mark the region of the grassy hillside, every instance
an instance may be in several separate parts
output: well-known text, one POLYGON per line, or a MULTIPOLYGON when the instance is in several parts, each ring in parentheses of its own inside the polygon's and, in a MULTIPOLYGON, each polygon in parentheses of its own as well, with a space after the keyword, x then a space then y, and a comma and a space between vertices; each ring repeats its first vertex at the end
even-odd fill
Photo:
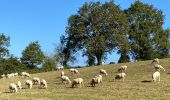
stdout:
MULTIPOLYGON (((83 77, 85 86, 82 88, 70 88, 69 84, 65 87, 61 82, 59 77, 61 72, 62 71, 56 71, 43 73, 33 74, 32 73, 31 78, 28 78, 24 79, 20 77, 17 77, 9 79, 0 79, 0 100, 168 100, 170 96, 170 59, 161 59, 160 63, 166 70, 165 72, 161 71, 161 82, 151 82, 151 76, 153 72, 153 65, 151 65, 151 61, 143 61, 132 63, 126 63, 110 65, 98 66, 91 67, 85 68, 80 68, 79 70, 81 74, 82 75, 71 75, 68 70, 63 70, 65 71, 65 75, 70 76, 71 80, 78 77, 83 77), (9 93, 8 87, 9 83, 13 82, 17 82, 19 80, 23 83, 24 83, 26 79, 31 79, 35 76, 46 79, 48 84, 48 89, 39 89, 38 86, 34 85, 32 89, 24 89, 20 90, 16 93, 9 93), (92 78, 97 74, 99 73, 99 68, 107 69, 105 70, 109 73, 107 77, 103 77, 103 83, 100 84, 96 87, 92 87, 89 83, 91 79, 92 78), (113 79, 118 68, 118 67, 122 65, 126 65, 128 66, 126 78, 124 82, 120 81, 113 81, 113 79)), ((23 87, 25 87, 24 84, 23 87)))

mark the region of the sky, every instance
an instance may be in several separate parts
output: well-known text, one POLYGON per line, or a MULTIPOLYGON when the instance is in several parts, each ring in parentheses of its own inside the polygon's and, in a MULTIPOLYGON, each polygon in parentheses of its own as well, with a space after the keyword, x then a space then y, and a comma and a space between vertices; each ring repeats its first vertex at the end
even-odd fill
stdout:
MULTIPOLYGON (((22 56, 22 52, 31 42, 38 41, 41 46, 42 51, 46 54, 50 54, 49 55, 53 53, 55 48, 60 42, 60 36, 65 34, 65 30, 67 25, 67 20, 72 14, 76 14, 79 8, 86 2, 94 1, 92 2, 100 1, 103 3, 110 0, 0 0, 0 33, 4 33, 6 35, 10 37, 10 45, 9 49, 10 53, 17 57, 21 57, 22 56)), ((156 8, 162 10, 164 15, 165 15, 165 22, 163 27, 166 28, 170 28, 170 10, 169 8, 170 0, 140 0, 145 3, 151 4, 156 8)), ((131 4, 135 2, 135 0, 114 0, 114 2, 118 5, 120 5, 121 9, 125 9, 129 7, 130 7, 131 4)), ((117 62, 119 58, 119 54, 118 56, 115 51, 112 55, 108 55, 108 59, 104 62, 106 63, 113 62, 117 62)), ((71 65, 74 66, 78 66, 76 65, 83 66, 87 64, 85 64, 86 58, 81 58, 81 54, 80 54, 76 56, 79 60, 74 64, 71 65)))

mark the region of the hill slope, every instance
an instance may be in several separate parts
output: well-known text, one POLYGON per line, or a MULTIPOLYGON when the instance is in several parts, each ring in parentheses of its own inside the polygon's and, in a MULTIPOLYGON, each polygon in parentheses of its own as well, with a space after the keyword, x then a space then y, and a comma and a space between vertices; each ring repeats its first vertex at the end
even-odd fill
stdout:
MULTIPOLYGON (((65 70, 64 69, 65 75, 70 76, 71 80, 78 77, 83 77, 85 86, 82 88, 70 88, 70 85, 64 86, 64 84, 61 84, 60 78, 59 78, 61 71, 56 71, 43 73, 33 74, 32 73, 31 78, 28 78, 24 79, 20 77, 17 77, 9 79, 0 79, 0 100, 54 100, 154 100, 168 100, 170 96, 170 73, 169 75, 170 69, 170 59, 162 59, 161 58, 160 63, 166 70, 165 72, 161 71, 161 82, 151 82, 151 76, 153 72, 153 66, 150 61, 142 61, 134 63, 126 63, 110 65, 98 66, 84 68, 80 68, 79 70, 81 74, 82 75, 70 75, 69 70, 65 70), (13 82, 17 82, 19 80, 23 83, 25 82, 26 79, 31 79, 36 76, 47 80, 48 85, 48 89, 39 89, 37 85, 33 85, 33 89, 24 89, 20 90, 16 93, 9 93, 8 87, 9 83, 13 82), (89 83, 92 77, 93 78, 95 75, 99 74, 99 70, 100 68, 107 69, 105 70, 109 73, 107 77, 103 77, 103 83, 100 84, 96 87, 92 87, 89 83), (120 81, 113 81, 113 79, 118 68, 118 67, 122 65, 127 65, 128 67, 127 71, 127 75, 124 82, 120 81)), ((24 88, 26 86, 23 84, 22 84, 24 88)))

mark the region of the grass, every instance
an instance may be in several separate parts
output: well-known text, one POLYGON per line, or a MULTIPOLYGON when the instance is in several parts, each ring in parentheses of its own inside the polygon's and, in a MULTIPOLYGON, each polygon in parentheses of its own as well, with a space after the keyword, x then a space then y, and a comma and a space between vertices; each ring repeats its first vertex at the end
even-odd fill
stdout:
MULTIPOLYGON (((83 77, 85 86, 82 88, 70 88, 70 85, 65 86, 63 83, 62 85, 59 77, 61 72, 61 71, 46 72, 46 73, 31 74, 31 78, 28 78, 24 79, 20 77, 17 77, 9 79, 0 79, 0 100, 169 100, 170 94, 170 64, 169 66, 170 59, 162 59, 161 58, 160 63, 166 70, 165 72, 161 71, 161 81, 159 82, 152 82, 151 76, 153 72, 153 66, 150 61, 141 61, 133 63, 127 63, 108 65, 82 68, 78 69, 80 71, 81 75, 71 75, 68 70, 64 70, 65 74, 65 75, 70 76, 71 80, 78 77, 83 77), (20 81, 24 83, 26 79, 31 79, 31 81, 34 76, 42 78, 46 80, 48 84, 48 89, 39 89, 37 85, 34 85, 32 89, 24 89, 20 90, 16 93, 9 93, 8 86, 10 83, 20 81), (105 70, 109 73, 107 77, 103 76, 103 83, 99 84, 95 87, 91 87, 89 83, 92 77, 93 78, 95 75, 99 74, 99 70, 100 68, 107 69, 105 70), (128 66, 127 71, 127 75, 124 82, 120 81, 113 81, 113 79, 118 68, 118 67, 122 65, 126 65, 128 66)), ((25 87, 23 84, 21 86, 25 87)))

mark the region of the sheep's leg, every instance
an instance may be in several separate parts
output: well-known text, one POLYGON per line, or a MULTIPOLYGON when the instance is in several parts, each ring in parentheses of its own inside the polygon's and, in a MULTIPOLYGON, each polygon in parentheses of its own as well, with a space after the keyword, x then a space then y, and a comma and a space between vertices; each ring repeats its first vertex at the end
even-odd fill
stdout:
POLYGON ((159 83, 160 81, 160 75, 159 77, 159 83))

